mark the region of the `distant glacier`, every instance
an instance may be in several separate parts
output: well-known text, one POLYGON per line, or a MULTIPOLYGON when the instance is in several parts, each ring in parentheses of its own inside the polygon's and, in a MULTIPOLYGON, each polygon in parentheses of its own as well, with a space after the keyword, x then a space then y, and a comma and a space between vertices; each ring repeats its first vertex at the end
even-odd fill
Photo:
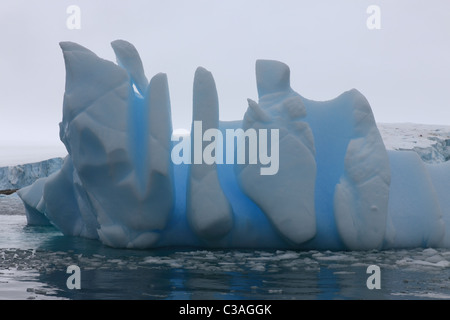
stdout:
POLYGON ((32 184, 38 179, 47 177, 61 168, 64 160, 63 158, 58 157, 38 162, 11 166, 0 167, 0 190, 14 190, 23 188, 32 184))

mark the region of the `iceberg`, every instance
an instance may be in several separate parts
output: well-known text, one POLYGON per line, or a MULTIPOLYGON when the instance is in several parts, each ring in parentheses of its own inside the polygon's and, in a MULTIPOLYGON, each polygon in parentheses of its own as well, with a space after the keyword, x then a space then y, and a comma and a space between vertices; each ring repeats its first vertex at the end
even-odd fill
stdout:
POLYGON ((256 60, 256 77, 258 101, 247 99, 248 108, 242 120, 220 122, 218 94, 213 75, 200 66, 194 74, 191 134, 184 136, 173 136, 168 78, 161 72, 148 80, 139 53, 133 45, 123 40, 117 40, 111 43, 118 63, 105 60, 83 46, 70 42, 60 43, 67 69, 60 137, 68 152, 61 169, 17 192, 25 204, 29 224, 51 223, 66 235, 90 238, 112 247, 145 249, 162 247, 185 246, 216 248, 261 248, 339 250, 363 250, 417 247, 450 247, 450 215, 450 203, 446 195, 450 188, 450 166, 446 163, 425 163, 416 153, 386 149, 369 103, 359 91, 352 89, 329 101, 316 101, 305 98, 291 88, 289 67, 280 61, 256 60))

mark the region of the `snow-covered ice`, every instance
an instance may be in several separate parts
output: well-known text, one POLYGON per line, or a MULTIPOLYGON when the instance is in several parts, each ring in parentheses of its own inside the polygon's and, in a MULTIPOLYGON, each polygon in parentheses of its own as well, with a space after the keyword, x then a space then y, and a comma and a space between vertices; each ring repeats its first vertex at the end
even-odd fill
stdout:
POLYGON ((112 43, 119 64, 105 60, 78 44, 67 42, 61 44, 66 65, 66 83, 60 137, 69 154, 61 170, 19 191, 30 217, 43 216, 65 234, 97 239, 110 246, 128 248, 148 248, 175 246, 305 249, 362 250, 413 247, 450 247, 450 211, 446 194, 450 189, 446 134, 428 127, 405 133, 402 126, 393 124, 377 126, 369 103, 359 91, 352 89, 329 101, 316 101, 305 98, 291 88, 289 67, 280 61, 260 60, 256 61, 257 102, 249 99, 247 111, 242 121, 223 122, 219 120, 219 103, 213 75, 201 66, 194 75, 193 102, 193 133, 190 154, 196 156, 194 121, 201 121, 203 139, 211 129, 218 129, 214 136, 214 143, 201 145, 200 156, 208 150, 217 157, 220 152, 220 137, 226 137, 229 130, 255 131, 276 130, 278 139, 265 146, 259 136, 259 161, 262 149, 279 152, 273 174, 262 175, 263 161, 254 163, 249 147, 246 163, 215 163, 174 164, 171 151, 177 142, 171 140, 172 131, 169 88, 166 74, 156 74, 148 83, 139 55, 133 45, 121 40, 112 43))
POLYGON ((383 139, 386 149, 393 150, 416 151, 424 162, 431 163, 439 163, 447 161, 450 159, 450 126, 442 125, 433 125, 409 123, 377 123, 378 127, 383 139))

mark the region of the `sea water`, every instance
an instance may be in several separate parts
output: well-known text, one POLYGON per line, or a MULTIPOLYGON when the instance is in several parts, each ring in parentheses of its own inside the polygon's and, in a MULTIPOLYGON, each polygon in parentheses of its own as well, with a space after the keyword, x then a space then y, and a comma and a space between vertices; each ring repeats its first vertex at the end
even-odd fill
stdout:
POLYGON ((450 299, 450 250, 443 249, 419 248, 406 250, 334 252, 330 251, 260 250, 204 250, 200 248, 173 248, 153 250, 129 250, 109 248, 97 241, 63 236, 55 227, 27 226, 23 205, 17 195, 0 196, 0 299, 193 299, 212 299, 216 300, 247 299, 257 300, 344 299, 450 299), (78 266, 80 271, 80 289, 69 289, 68 280, 72 275, 68 270, 69 266, 78 266), (369 266, 377 266, 379 271, 376 275, 369 266), (378 281, 379 288, 369 285, 378 281))

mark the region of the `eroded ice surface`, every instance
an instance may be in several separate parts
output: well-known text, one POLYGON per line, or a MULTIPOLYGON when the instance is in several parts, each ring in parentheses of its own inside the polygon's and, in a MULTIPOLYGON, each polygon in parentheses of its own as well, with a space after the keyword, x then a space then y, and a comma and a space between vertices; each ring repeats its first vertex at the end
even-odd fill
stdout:
POLYGON ((190 161, 195 159, 196 155, 213 154, 216 160, 211 163, 203 162, 174 163, 171 152, 178 142, 171 140, 172 130, 168 81, 165 74, 156 74, 148 84, 139 55, 133 45, 120 40, 112 43, 119 64, 102 59, 86 48, 71 42, 61 43, 66 65, 66 83, 60 136, 69 153, 62 169, 39 183, 18 191, 29 213, 47 219, 65 234, 97 239, 109 246, 128 248, 151 248, 167 246, 198 246, 202 247, 281 248, 352 250, 385 249, 417 246, 450 247, 450 239, 446 234, 450 220, 446 193, 449 187, 444 177, 448 176, 448 165, 425 164, 415 153, 396 151, 387 152, 368 102, 359 91, 352 89, 329 101, 313 101, 298 94, 290 87, 290 72, 288 66, 278 61, 260 60, 256 61, 256 79, 258 90, 258 101, 249 100, 244 120, 221 122, 218 117, 220 104, 212 74, 200 66, 194 77, 193 100, 193 130, 197 120, 202 124, 200 150, 194 132, 187 142, 190 161), (249 136, 246 163, 239 162, 237 143, 223 154, 223 158, 234 162, 217 162, 229 129, 246 133, 256 132, 257 152, 252 154, 249 136))

